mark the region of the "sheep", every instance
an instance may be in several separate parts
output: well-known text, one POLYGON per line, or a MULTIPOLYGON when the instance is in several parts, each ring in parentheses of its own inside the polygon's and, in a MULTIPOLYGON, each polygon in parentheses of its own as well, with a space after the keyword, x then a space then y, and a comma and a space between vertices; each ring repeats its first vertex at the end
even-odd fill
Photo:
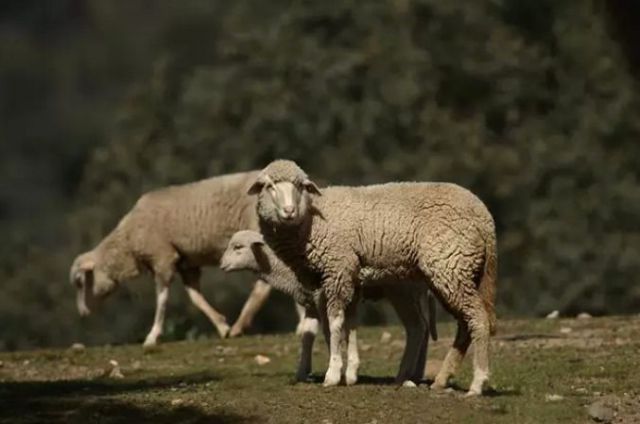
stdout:
POLYGON ((266 242, 288 266, 298 274, 313 272, 318 274, 317 280, 299 280, 308 289, 318 286, 318 279, 327 299, 327 308, 330 331, 330 359, 324 382, 325 387, 339 384, 342 365, 340 333, 345 325, 345 310, 350 306, 359 283, 359 269, 368 268, 380 276, 398 281, 405 279, 424 281, 444 306, 457 320, 457 335, 432 385, 434 389, 443 388, 459 366, 472 340, 474 341, 473 376, 467 395, 480 395, 489 377, 489 338, 495 332, 496 318, 494 305, 497 273, 497 260, 495 226, 492 216, 480 199, 466 189, 451 183, 400 182, 358 187, 334 186, 320 190, 301 168, 291 161, 276 160, 265 167, 247 192, 258 196, 257 207, 261 232, 266 242))
MULTIPOLYGON (((70 280, 77 288, 77 307, 81 315, 88 315, 96 300, 104 298, 115 290, 122 282, 132 279, 146 269, 152 272, 156 285, 156 311, 153 325, 144 342, 145 347, 154 346, 162 332, 170 282, 176 272, 180 275, 190 298, 194 305, 207 315, 222 338, 230 333, 225 317, 210 306, 200 292, 200 267, 208 265, 217 265, 230 237, 235 231, 245 228, 257 228, 257 218, 255 212, 255 200, 243 195, 258 175, 258 170, 215 177, 192 183, 167 187, 144 194, 135 205, 121 220, 115 229, 92 250, 79 255, 74 261, 70 270, 70 280)), ((271 286, 258 279, 238 321, 232 329, 231 335, 239 335, 269 294, 271 286)))
MULTIPOLYGON (((311 372, 311 352, 318 326, 317 317, 323 322, 326 336, 326 306, 321 302, 317 292, 307 290, 298 283, 296 274, 266 245, 261 234, 251 230, 241 230, 232 236, 220 263, 221 269, 227 272, 247 269, 256 272, 260 278, 280 290, 294 297, 299 313, 308 315, 303 321, 306 330, 302 335, 302 349, 296 379, 303 382, 311 372)), ((384 286, 363 286, 363 297, 376 299, 385 297, 390 300, 405 326, 407 341, 404 354, 396 380, 399 383, 413 382, 418 383, 423 377, 429 333, 436 341, 435 310, 433 298, 429 295, 427 301, 428 317, 423 316, 419 298, 415 296, 425 286, 420 283, 405 283, 391 290, 384 286)), ((351 330, 352 341, 349 345, 349 363, 345 375, 347 385, 354 384, 357 380, 357 370, 359 363, 356 338, 356 332, 351 330)), ((371 274, 369 270, 363 269, 359 272, 363 281, 371 274)))

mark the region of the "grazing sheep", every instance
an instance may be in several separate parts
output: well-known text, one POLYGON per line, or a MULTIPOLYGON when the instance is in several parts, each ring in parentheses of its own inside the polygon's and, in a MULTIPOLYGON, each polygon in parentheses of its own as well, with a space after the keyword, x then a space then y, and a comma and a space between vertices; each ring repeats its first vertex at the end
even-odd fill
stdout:
MULTIPOLYGON (((457 334, 432 387, 442 388, 461 362, 472 340, 474 344, 474 376, 467 395, 479 395, 489 375, 489 337, 494 333, 496 320, 494 307, 497 264, 495 225, 492 217, 483 203, 469 191, 454 184, 442 183, 392 183, 362 187, 331 187, 320 190, 293 161, 277 160, 265 167, 247 193, 258 196, 257 210, 260 220, 260 229, 267 243, 296 274, 316 272, 326 297, 330 334, 330 360, 324 384, 330 386, 339 383, 342 364, 340 345, 346 310, 351 304, 360 281, 359 273, 362 268, 374 270, 377 278, 423 280, 458 321, 457 334)), ((307 289, 315 288, 317 280, 300 279, 307 289)))
MULTIPOLYGON (((78 256, 71 267, 70 278, 77 288, 77 307, 81 315, 88 315, 96 299, 105 297, 116 289, 120 283, 135 277, 144 270, 149 270, 155 276, 157 300, 154 323, 144 342, 145 347, 155 345, 162 332, 170 282, 176 272, 180 274, 191 301, 211 320, 222 338, 230 332, 225 317, 210 306, 200 291, 200 267, 208 265, 217 265, 231 235, 238 230, 246 228, 257 228, 257 218, 255 212, 255 200, 243 195, 258 175, 257 171, 215 177, 184 185, 171 186, 144 194, 137 202, 131 211, 124 216, 115 229, 92 250, 78 256)), ((238 335, 269 294, 270 286, 259 279, 235 327, 234 333, 238 335)))
MULTIPOLYGON (((306 314, 303 324, 301 356, 296 377, 298 381, 305 380, 311 371, 311 359, 312 347, 318 327, 318 317, 323 323, 326 336, 326 305, 319 301, 318 293, 307 290, 298 283, 296 274, 265 244, 261 234, 251 230, 242 230, 232 236, 220 263, 221 268, 227 272, 247 269, 256 272, 260 278, 280 290, 294 297, 298 306, 299 314, 306 314)), ((399 384, 408 381, 419 382, 423 376, 430 329, 433 339, 437 339, 433 298, 429 295, 427 303, 429 314, 428 318, 424 316, 421 310, 420 299, 416 294, 424 294, 424 284, 418 283, 403 283, 396 287, 391 288, 379 285, 363 287, 363 297, 377 299, 385 297, 390 300, 405 326, 407 341, 403 358, 396 380, 399 384)), ((349 347, 349 359, 345 377, 347 384, 356 383, 359 358, 355 331, 352 323, 351 340, 349 347)), ((360 273, 362 281, 372 274, 369 270, 362 268, 360 273)), ((315 278, 309 274, 308 278, 315 278)))

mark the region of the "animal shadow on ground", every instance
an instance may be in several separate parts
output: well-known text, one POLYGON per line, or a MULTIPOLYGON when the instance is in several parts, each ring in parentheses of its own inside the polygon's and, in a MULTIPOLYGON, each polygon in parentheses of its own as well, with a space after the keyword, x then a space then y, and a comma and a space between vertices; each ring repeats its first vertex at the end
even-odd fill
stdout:
POLYGON ((84 380, 41 382, 0 382, 0 423, 88 423, 128 423, 133 422, 174 423, 242 423, 257 422, 256 417, 239 415, 222 411, 206 412, 197 407, 188 405, 172 406, 167 402, 145 402, 141 405, 133 401, 128 402, 112 397, 116 395, 166 389, 181 383, 194 384, 203 384, 217 379, 207 372, 167 377, 161 377, 142 381, 84 380))

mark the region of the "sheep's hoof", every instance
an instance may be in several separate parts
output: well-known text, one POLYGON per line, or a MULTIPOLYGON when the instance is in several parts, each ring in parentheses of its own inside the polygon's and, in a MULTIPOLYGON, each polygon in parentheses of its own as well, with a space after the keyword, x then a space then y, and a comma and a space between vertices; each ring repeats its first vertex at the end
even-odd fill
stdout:
POLYGON ((233 338, 243 335, 243 330, 241 327, 237 326, 234 325, 231 329, 228 334, 228 337, 233 338))
POLYGON ((228 337, 230 332, 230 327, 226 324, 219 327, 218 326, 218 331, 221 339, 224 339, 228 337))
POLYGON ((158 350, 158 345, 156 341, 145 341, 143 344, 143 351, 146 352, 152 352, 158 350))
POLYGON ((323 385, 324 387, 328 387, 337 386, 340 382, 340 372, 334 373, 330 371, 327 371, 324 381, 323 385))
POLYGON ((353 373, 346 373, 345 378, 345 382, 348 387, 357 383, 358 378, 357 374, 353 373))
POLYGON ((482 391, 474 390, 470 389, 464 396, 467 398, 473 397, 480 396, 482 395, 482 391))
POLYGON ((444 390, 447 386, 447 384, 437 380, 436 378, 436 381, 435 381, 431 384, 430 389, 436 391, 440 391, 444 390))

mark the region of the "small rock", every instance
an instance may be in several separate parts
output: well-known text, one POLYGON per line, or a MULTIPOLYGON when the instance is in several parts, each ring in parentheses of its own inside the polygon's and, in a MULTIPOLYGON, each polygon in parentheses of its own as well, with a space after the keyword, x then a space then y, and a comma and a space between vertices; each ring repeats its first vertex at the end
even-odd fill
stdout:
POLYGON ((560 328, 560 333, 564 334, 568 334, 572 332, 572 329, 569 327, 564 327, 560 328))
POLYGON ((597 422, 608 423, 612 421, 614 417, 614 412, 611 408, 606 405, 601 401, 596 401, 588 406, 587 411, 589 415, 593 420, 597 422))
POLYGON ((22 364, 24 366, 28 366, 30 363, 30 361, 28 360, 24 360, 22 364))
POLYGON ((365 352, 371 350, 372 348, 373 347, 369 344, 364 344, 364 343, 360 345, 360 350, 365 352))
POLYGON ((180 399, 181 398, 171 399, 171 405, 174 406, 178 406, 183 404, 184 402, 184 400, 180 399))
POLYGON ((255 362, 260 366, 265 365, 271 362, 271 360, 269 357, 262 355, 259 354, 254 357, 255 362))
POLYGON ((401 340, 394 340, 391 342, 391 346, 395 348, 401 349, 405 347, 405 342, 401 340))
POLYGON ((555 402, 563 400, 564 398, 563 396, 556 394, 548 394, 545 396, 545 400, 551 402, 555 402))
POLYGON ((559 312, 558 310, 554 310, 545 317, 548 319, 557 319, 559 316, 559 312))
POLYGON ((586 388, 580 387, 578 388, 575 389, 575 390, 577 393, 584 394, 588 393, 588 390, 586 388))
POLYGON ((110 360, 109 364, 111 367, 111 371, 109 372, 109 376, 110 378, 121 379, 125 377, 122 373, 118 362, 114 360, 110 360))
POLYGON ((380 342, 383 343, 387 343, 391 341, 392 337, 391 333, 387 332, 389 331, 384 331, 381 335, 380 342))
POLYGON ((577 315, 577 319, 589 319, 593 316, 586 312, 583 312, 577 315))
POLYGON ((85 350, 86 348, 84 344, 80 343, 73 343, 70 348, 73 352, 81 352, 85 350))
POLYGON ((141 362, 138 360, 137 360, 132 363, 132 369, 136 370, 140 370, 142 366, 141 362))
POLYGON ((414 388, 418 386, 411 380, 407 380, 403 382, 402 387, 414 388))
POLYGON ((0 361, 0 367, 1 369, 4 365, 4 362, 2 361, 0 361))

